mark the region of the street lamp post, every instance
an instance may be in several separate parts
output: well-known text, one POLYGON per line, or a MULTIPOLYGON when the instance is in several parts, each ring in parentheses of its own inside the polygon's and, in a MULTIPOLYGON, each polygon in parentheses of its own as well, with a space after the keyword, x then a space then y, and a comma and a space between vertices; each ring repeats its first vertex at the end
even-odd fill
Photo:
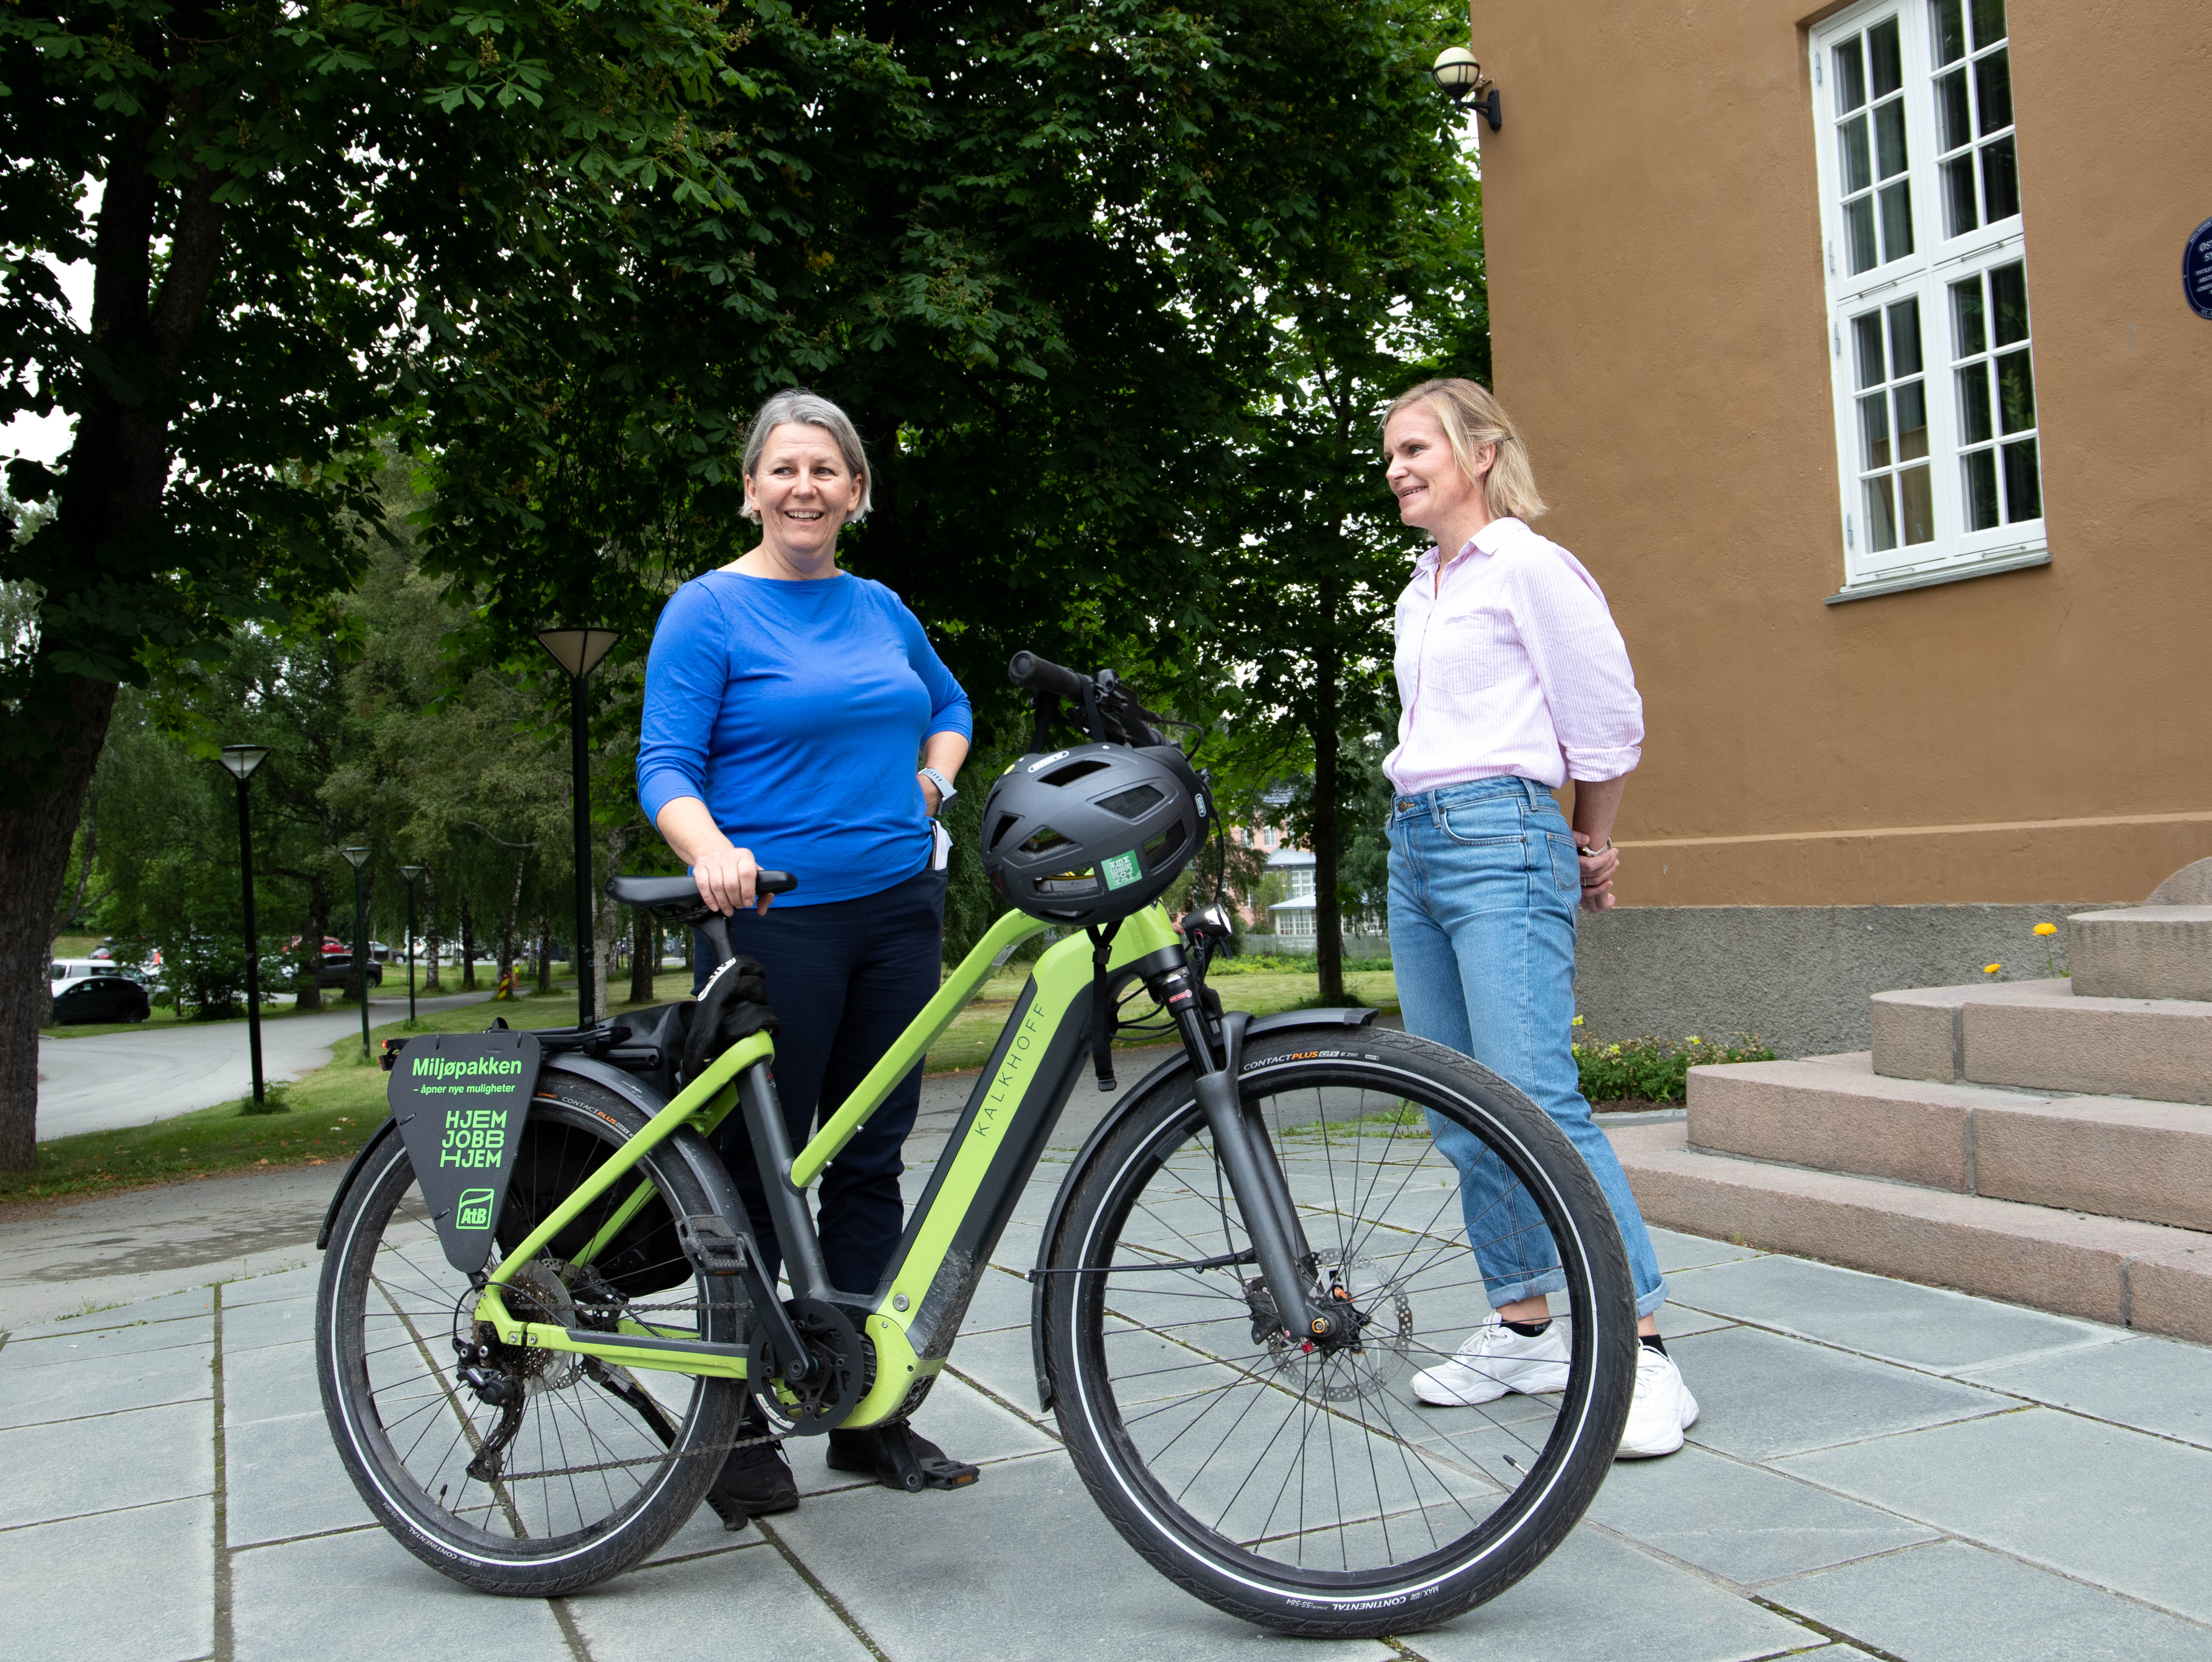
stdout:
POLYGON ((365 1058, 370 1055, 368 996, 368 956, 367 934, 364 865, 371 851, 364 846, 345 847, 338 851, 354 867, 356 910, 354 957, 355 982, 361 1010, 362 1042, 365 1058))
POLYGON ((413 892, 415 881, 426 868, 416 864, 401 867, 400 871, 406 885, 408 929, 407 960, 409 994, 409 1021, 410 1026, 416 1021, 416 948, 415 942, 416 916, 413 892))
POLYGON ((579 978, 579 1026, 587 1026, 594 1020, 593 958, 591 917, 591 878, 586 681, 589 674, 621 637, 617 630, 592 627, 543 628, 536 632, 539 643, 568 675, 571 688, 572 788, 575 910, 574 959, 579 978))
POLYGON ((240 843, 240 861, 246 942, 246 983, 252 1101, 257 1108, 265 1105, 265 1091, 258 1007, 258 939, 251 843, 248 777, 268 755, 267 746, 235 744, 222 746, 219 760, 236 779, 240 843))

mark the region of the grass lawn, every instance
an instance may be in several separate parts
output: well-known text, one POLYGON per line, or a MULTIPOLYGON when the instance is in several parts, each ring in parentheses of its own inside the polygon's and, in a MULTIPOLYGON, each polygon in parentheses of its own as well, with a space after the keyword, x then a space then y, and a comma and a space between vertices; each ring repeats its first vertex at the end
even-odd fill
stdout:
MULTIPOLYGON (((103 1192, 276 1166, 348 1160, 386 1113, 386 1075, 353 1044, 341 1042, 328 1065, 277 1091, 286 1111, 248 1116, 236 1102, 124 1130, 79 1134, 41 1142, 33 1172, 0 1175, 0 1204, 103 1192)), ((988 1057, 1028 973, 1018 966, 994 977, 932 1050, 927 1067, 933 1073, 981 1066, 988 1057)), ((426 1013, 416 1023, 386 1024, 374 1039, 404 1032, 481 1032, 498 1014, 516 1028, 565 1027, 574 1021, 574 989, 557 984, 552 994, 426 1013)), ((1317 980, 1312 974, 1264 973, 1224 976, 1218 987, 1228 1007, 1262 1014, 1311 1004, 1317 999, 1317 980)), ((1355 973, 1346 977, 1354 996, 1386 1009, 1395 1008, 1395 980, 1388 971, 1355 973)), ((674 1001, 690 995, 690 971, 671 971, 656 978, 653 1003, 674 1001)), ((641 1007, 625 1002, 614 1007, 617 1014, 641 1007)), ((119 1031, 143 1032, 144 1024, 119 1031)))
MULTIPOLYGON (((64 1039, 140 1032, 167 1026, 201 1025, 217 1026, 245 1023, 245 1014, 203 1024, 180 1018, 174 1006, 154 1005, 146 1020, 135 1023, 90 1023, 64 1026, 43 1025, 40 1030, 41 1038, 64 1039)), ((289 1003, 279 1005, 264 1004, 260 1018, 264 1024, 290 1018, 300 1013, 289 1003)), ((325 1013, 331 1009, 354 1009, 355 1006, 325 1003, 325 1013)))

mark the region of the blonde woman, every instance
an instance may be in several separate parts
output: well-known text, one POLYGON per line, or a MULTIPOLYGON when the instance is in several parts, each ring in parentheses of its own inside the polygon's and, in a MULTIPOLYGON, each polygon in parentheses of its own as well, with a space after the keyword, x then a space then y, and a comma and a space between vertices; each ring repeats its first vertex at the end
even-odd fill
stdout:
MULTIPOLYGON (((1402 708, 1398 745, 1383 764, 1396 793, 1389 825, 1391 951, 1407 1031, 1466 1053, 1523 1090, 1568 1133, 1606 1192, 1628 1251, 1642 1339, 1634 1399, 1619 1453, 1633 1458, 1673 1453, 1698 1410, 1656 1330, 1666 1285, 1625 1174, 1580 1091, 1571 1047, 1576 905, 1607 909, 1619 860, 1610 832, 1643 737, 1642 708, 1624 644, 1596 582, 1568 551, 1534 533, 1528 522, 1545 512, 1527 452, 1511 421, 1488 390, 1468 380, 1438 380, 1411 388, 1390 406, 1383 428, 1388 478, 1403 521, 1432 538, 1397 606, 1395 669, 1402 708), (1571 826, 1552 794, 1574 780, 1571 826)), ((1493 1311, 1452 1357, 1415 1375, 1415 1396, 1431 1405, 1465 1405, 1565 1387, 1570 1352, 1546 1298, 1565 1286, 1556 1251, 1527 1196, 1472 1135, 1431 1117, 1437 1147, 1458 1168, 1471 1242, 1481 1228, 1480 1265, 1493 1311)))

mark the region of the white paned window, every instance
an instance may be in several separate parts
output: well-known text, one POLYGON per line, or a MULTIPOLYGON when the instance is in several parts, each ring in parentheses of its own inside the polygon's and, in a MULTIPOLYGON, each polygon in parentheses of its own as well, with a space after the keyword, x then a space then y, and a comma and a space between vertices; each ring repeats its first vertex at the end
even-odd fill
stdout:
POLYGON ((1839 12, 1812 32, 1814 88, 1846 571, 1839 599, 2047 561, 2005 0, 1888 0, 1839 12))

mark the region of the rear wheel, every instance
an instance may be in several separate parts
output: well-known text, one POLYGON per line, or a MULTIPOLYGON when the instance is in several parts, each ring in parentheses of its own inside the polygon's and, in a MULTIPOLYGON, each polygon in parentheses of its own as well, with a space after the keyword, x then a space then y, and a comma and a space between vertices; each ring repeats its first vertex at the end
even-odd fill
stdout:
POLYGON ((1242 1098, 1267 1129, 1304 1231, 1316 1290, 1338 1292, 1361 1316, 1355 1336, 1332 1350, 1288 1336, 1248 1250, 1250 1242, 1186 1074, 1157 1089, 1070 1178, 1069 1205, 1048 1257, 1045 1337, 1060 1423, 1085 1483, 1127 1539, 1167 1576, 1210 1604, 1264 1626, 1303 1635, 1376 1636, 1428 1628, 1502 1592, 1540 1562, 1578 1519, 1611 1466, 1633 1388, 1636 1323, 1626 1258, 1601 1190, 1563 1133, 1516 1089, 1453 1051, 1397 1032, 1371 1030, 1321 1040, 1309 1032, 1255 1040, 1243 1063, 1242 1098), (1547 1283, 1569 1355, 1563 1389, 1450 1409, 1422 1406, 1410 1388, 1416 1372, 1444 1362, 1489 1312, 1483 1267, 1547 1283), (1471 1132, 1484 1153, 1476 1204, 1463 1207, 1461 1176, 1431 1140, 1437 1121, 1471 1132))
MULTIPOLYGON (((737 1434, 744 1387, 738 1382, 627 1369, 572 1354, 495 1349, 489 1364, 471 1348, 491 1336, 473 1319, 477 1292, 447 1260, 400 1139, 390 1135, 359 1174, 331 1235, 319 1295, 317 1350, 323 1401, 340 1457, 367 1504, 404 1545, 432 1567, 479 1591, 544 1597, 574 1591, 637 1563, 681 1527, 705 1495, 737 1434)), ((677 1243, 672 1219, 737 1208, 726 1178, 702 1148, 689 1158, 671 1141, 658 1148, 564 1230, 509 1284, 507 1308, 528 1319, 610 1330, 625 1318, 669 1336, 735 1342, 738 1318, 726 1290, 712 1298, 677 1243), (643 1208, 581 1268, 574 1263, 636 1187, 632 1176, 652 1185, 643 1208)), ((645 1118, 615 1093, 565 1075, 543 1078, 531 1104, 489 1268, 642 1126, 645 1118)))

